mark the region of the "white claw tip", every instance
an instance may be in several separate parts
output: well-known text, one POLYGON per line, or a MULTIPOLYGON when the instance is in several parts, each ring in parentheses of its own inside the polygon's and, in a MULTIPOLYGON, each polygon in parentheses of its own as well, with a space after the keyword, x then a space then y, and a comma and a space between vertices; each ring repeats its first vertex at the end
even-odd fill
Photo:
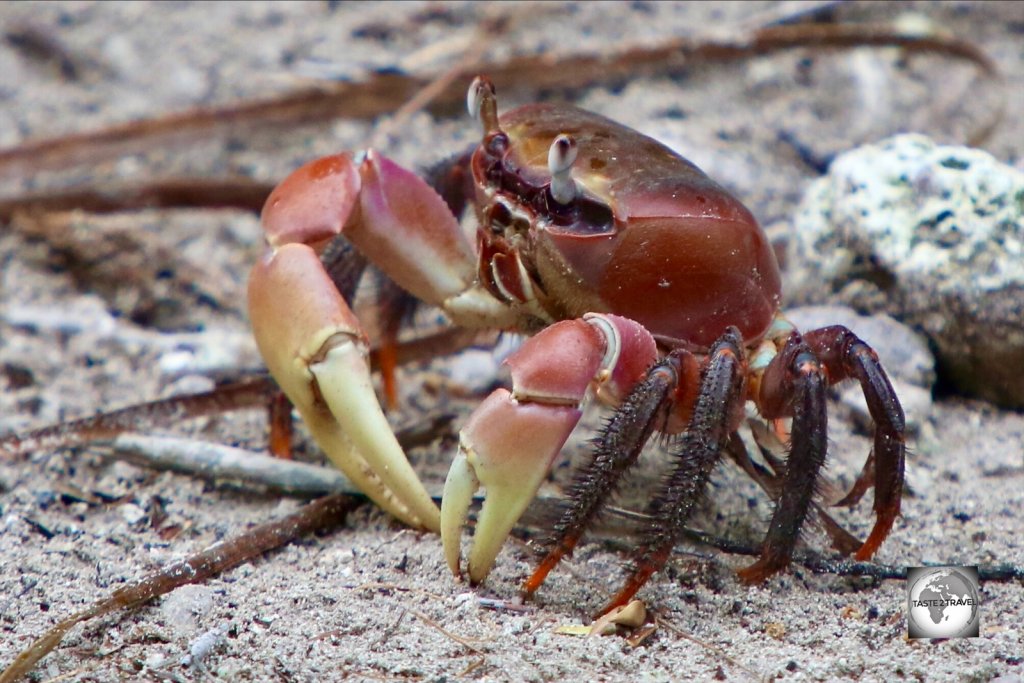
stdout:
POLYGON ((572 168, 578 153, 577 144, 572 136, 565 134, 561 134, 554 139, 549 149, 548 165, 551 176, 551 194, 553 199, 560 204, 565 205, 571 203, 576 197, 576 186, 572 176, 572 168))
POLYGON ((441 533, 443 549, 447 563, 454 576, 461 578, 461 540, 463 526, 466 522, 474 493, 478 490, 480 483, 470 462, 466 446, 460 443, 459 451, 450 468, 444 488, 441 507, 441 533))

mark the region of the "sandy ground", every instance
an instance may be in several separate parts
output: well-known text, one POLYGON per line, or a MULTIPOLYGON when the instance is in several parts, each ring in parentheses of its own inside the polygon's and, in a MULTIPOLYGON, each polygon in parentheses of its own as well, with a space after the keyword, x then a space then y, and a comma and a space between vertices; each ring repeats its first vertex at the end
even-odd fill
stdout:
MULTIPOLYGON (((485 587, 472 591, 447 573, 438 538, 403 529, 366 505, 338 533, 303 541, 130 614, 108 617, 75 630, 35 673, 36 680, 437 680, 747 680, 1019 680, 1024 673, 1024 592, 1019 584, 985 583, 980 639, 907 641, 904 583, 815 575, 799 566, 754 590, 740 585, 733 572, 748 560, 681 545, 677 557, 640 594, 665 624, 639 648, 618 637, 593 638, 556 634, 557 627, 581 623, 620 583, 625 556, 605 543, 588 543, 551 576, 527 612, 485 609, 479 598, 513 599, 532 559, 524 543, 510 543, 485 587), (226 635, 199 671, 179 665, 191 641, 216 628, 226 635)), ((161 396, 207 388, 207 370, 256 366, 242 305, 246 269, 261 249, 258 224, 240 212, 149 212, 116 217, 69 216, 72 243, 99 250, 92 263, 5 226, 0 235, 0 430, 19 430, 161 396), (155 281, 137 283, 148 267, 155 281)), ((425 74, 443 69, 472 38, 472 28, 492 7, 454 4, 16 4, 0 5, 0 27, 9 38, 0 47, 0 146, 208 103, 272 94, 295 86, 297 73, 327 67, 348 78, 395 65, 425 74), (26 26, 57 38, 74 59, 77 81, 23 47, 26 26)), ((905 57, 895 50, 863 49, 829 54, 793 52, 574 92, 514 92, 501 107, 540 97, 569 100, 623 121, 677 148, 735 191, 776 235, 782 235, 800 193, 817 172, 800 159, 793 142, 818 157, 905 129, 960 143, 987 118, 996 85, 977 79, 973 67, 939 56, 905 57)), ((89 449, 0 462, 0 665, 61 617, 161 565, 298 507, 300 502, 111 462, 89 449), (158 500, 180 532, 168 540, 150 525, 158 500)), ((948 395, 923 416, 907 463, 909 487, 902 517, 876 559, 891 565, 1024 563, 1024 415, 948 395)), ((493 59, 524 53, 606 49, 741 27, 781 9, 772 3, 617 4, 543 5, 529 9, 486 53, 493 59)), ((186 148, 173 145, 102 165, 3 180, 2 193, 149 177, 162 173, 243 174, 271 181, 312 155, 363 145, 387 120, 248 134, 186 148)), ((997 157, 1023 168, 1021 107, 1024 12, 1016 3, 849 4, 837 16, 858 21, 911 12, 983 47, 1003 70, 1012 113, 983 145, 997 157)), ((765 496, 731 466, 720 467, 709 504, 693 522, 711 532, 756 544, 771 510, 765 496)), ((380 144, 403 163, 428 164, 472 141, 477 133, 464 117, 435 119, 421 112, 380 144)), ((456 398, 436 377, 452 366, 441 362, 401 374, 405 409, 395 421, 407 425, 440 408, 467 415, 475 401, 456 398)), ((170 428, 169 432, 261 448, 265 442, 263 414, 251 411, 170 428)), ((830 476, 849 486, 869 448, 869 439, 840 408, 832 418, 830 476)), ((430 487, 443 482, 451 441, 410 453, 430 487)), ((632 507, 660 470, 656 451, 619 501, 632 507)), ((836 516, 860 537, 871 527, 869 501, 836 516)), ((806 549, 825 549, 826 539, 809 531, 806 549)), ((569 468, 560 465, 548 490, 556 493, 569 468)), ((569 451, 578 454, 587 435, 581 429, 569 451)))

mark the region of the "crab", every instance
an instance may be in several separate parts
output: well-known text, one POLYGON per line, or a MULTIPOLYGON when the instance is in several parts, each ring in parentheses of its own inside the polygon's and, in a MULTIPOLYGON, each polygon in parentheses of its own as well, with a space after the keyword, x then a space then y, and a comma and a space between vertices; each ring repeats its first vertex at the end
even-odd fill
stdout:
POLYGON ((530 503, 590 400, 615 408, 594 444, 592 460, 580 470, 544 558, 522 589, 532 595, 561 558, 571 553, 592 519, 656 430, 673 436, 671 471, 650 501, 650 526, 641 538, 629 578, 604 611, 624 604, 664 565, 723 453, 743 448, 737 433, 749 405, 788 440, 788 455, 775 478, 775 509, 757 561, 738 572, 743 582, 761 582, 788 566, 810 508, 827 451, 826 391, 830 385, 850 378, 860 383, 875 425, 873 449, 848 501, 874 486, 875 523, 866 540, 849 549, 862 561, 872 557, 889 533, 900 511, 905 451, 903 411, 875 351, 844 326, 798 332, 780 312, 781 274, 771 245, 749 210, 696 166, 649 137, 591 112, 558 104, 532 104, 498 115, 495 87, 479 76, 468 89, 468 110, 482 128, 482 140, 472 151, 452 158, 433 174, 433 186, 373 149, 321 158, 299 168, 272 192, 261 214, 269 248, 253 269, 248 286, 249 310, 258 347, 271 373, 329 458, 380 507, 410 526, 440 533, 446 561, 456 578, 463 575, 462 534, 473 496, 481 485, 486 490, 465 568, 472 583, 485 580, 513 526, 530 503), (438 509, 410 465, 388 424, 374 387, 368 360, 368 337, 349 304, 368 260, 408 295, 441 310, 456 327, 500 329, 530 336, 507 360, 513 386, 493 391, 464 424, 438 509), (471 204, 477 218, 473 238, 459 220, 471 204))

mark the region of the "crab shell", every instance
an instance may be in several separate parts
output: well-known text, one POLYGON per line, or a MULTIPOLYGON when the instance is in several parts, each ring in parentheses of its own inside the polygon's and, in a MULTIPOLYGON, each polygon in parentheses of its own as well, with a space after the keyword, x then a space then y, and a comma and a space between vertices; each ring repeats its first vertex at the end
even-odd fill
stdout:
POLYGON ((474 153, 471 165, 480 220, 478 239, 481 282, 497 296, 523 290, 514 273, 493 266, 496 256, 516 251, 552 319, 573 319, 589 312, 610 312, 638 321, 666 347, 706 348, 731 325, 736 326, 748 344, 756 343, 769 328, 779 307, 782 286, 775 254, 767 238, 748 209, 694 165, 651 138, 594 113, 566 105, 534 104, 513 109, 499 119, 508 145, 494 144, 487 137, 474 153), (570 135, 579 150, 571 172, 577 188, 576 212, 567 218, 548 192, 541 192, 552 178, 548 162, 549 149, 558 135, 570 135))

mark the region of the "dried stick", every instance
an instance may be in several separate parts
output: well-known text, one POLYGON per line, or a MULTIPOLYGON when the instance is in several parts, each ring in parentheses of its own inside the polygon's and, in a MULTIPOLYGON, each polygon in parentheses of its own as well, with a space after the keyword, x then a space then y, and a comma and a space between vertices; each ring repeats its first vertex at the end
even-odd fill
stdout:
MULTIPOLYGON (((259 127, 294 126, 342 118, 369 119, 397 110, 434 82, 441 82, 445 88, 430 93, 432 100, 426 108, 437 115, 462 108, 466 94, 457 72, 427 78, 391 73, 376 74, 362 82, 326 84, 273 97, 211 107, 201 107, 144 120, 111 126, 101 130, 30 141, 0 152, 0 179, 21 176, 83 164, 94 164, 159 146, 197 144, 230 132, 236 134, 259 127)), ((909 33, 888 25, 866 24, 796 24, 761 28, 735 40, 676 38, 651 46, 625 48, 600 55, 527 55, 496 63, 462 63, 462 77, 474 72, 486 73, 505 90, 575 88, 619 82, 637 76, 670 73, 695 63, 728 62, 795 48, 850 48, 868 46, 896 46, 912 52, 935 53, 972 62, 989 78, 1000 79, 994 62, 976 46, 956 38, 938 34, 909 33)))
POLYGON ((430 80, 418 90, 394 112, 393 116, 375 131, 368 146, 380 146, 393 131, 400 128, 408 122, 412 115, 424 109, 439 97, 450 91, 458 90, 460 81, 464 75, 473 71, 483 58, 488 48, 514 23, 526 17, 528 13, 536 12, 538 8, 524 5, 510 14, 500 14, 487 18, 480 22, 466 48, 462 50, 454 65, 430 80))
POLYGON ((51 425, 23 434, 14 434, 0 438, 0 457, 15 457, 39 450, 45 451, 113 438, 125 432, 144 431, 163 425, 174 424, 183 420, 251 407, 266 406, 277 387, 268 376, 222 386, 210 391, 186 396, 177 396, 128 407, 91 417, 51 425))
POLYGON ((719 657, 727 663, 739 669, 748 674, 755 680, 759 681, 765 679, 762 675, 741 664, 729 656, 721 649, 714 645, 689 634, 666 618, 658 616, 655 620, 656 624, 664 627, 679 637, 694 643, 719 657))
POLYGON ((262 453, 225 445, 182 438, 149 436, 129 433, 118 436, 112 443, 111 457, 162 471, 171 471, 208 480, 231 480, 256 485, 285 495, 300 496, 313 496, 328 493, 358 493, 358 489, 337 469, 290 460, 286 460, 262 453))
MULTIPOLYGON (((288 495, 306 496, 324 493, 342 493, 354 498, 365 498, 342 475, 329 468, 272 458, 263 454, 230 447, 177 438, 148 437, 133 435, 118 436, 110 455, 142 465, 217 480, 232 479, 264 486, 288 495)), ((828 558, 812 552, 795 556, 793 562, 814 572, 842 576, 862 576, 880 580, 906 578, 906 567, 828 558)), ((647 515, 615 506, 608 506, 591 531, 593 536, 606 535, 605 544, 621 552, 633 549, 625 539, 634 536, 651 521, 647 515)), ((567 502, 557 496, 538 496, 521 517, 519 532, 547 528, 550 520, 559 517, 567 502)), ((683 528, 681 537, 692 543, 716 549, 727 554, 757 556, 761 550, 758 545, 725 538, 690 528, 683 528)), ((436 437, 437 430, 446 427, 452 416, 443 415, 400 432, 396 435, 405 449, 419 442, 436 437)), ((1005 564, 979 566, 979 579, 986 581, 1024 581, 1024 565, 1005 564)), ((474 509, 478 509, 484 499, 479 496, 474 499, 474 509)))
MULTIPOLYGON (((148 436, 136 434, 122 434, 113 441, 110 457, 163 471, 171 471, 213 481, 232 480, 254 485, 289 496, 313 496, 335 493, 361 496, 360 491, 338 469, 274 457, 267 454, 219 444, 182 438, 148 436)), ((454 416, 447 414, 431 419, 410 429, 398 432, 395 436, 404 449, 410 449, 412 441, 422 441, 425 433, 435 437, 448 427, 454 416)))
MULTIPOLYGON (((173 425, 183 420, 248 408, 266 407, 279 390, 271 378, 262 376, 224 385, 207 392, 173 397, 134 405, 99 415, 47 426, 21 434, 13 434, 0 437, 0 457, 12 458, 43 450, 50 450, 110 439, 127 432, 142 432, 161 426, 173 425)), ((430 359, 478 345, 493 345, 497 333, 450 328, 398 345, 397 362, 402 365, 430 359)), ((378 366, 376 350, 371 350, 370 358, 372 367, 378 366)))
MULTIPOLYGON (((824 557, 815 553, 802 553, 794 556, 792 563, 806 568, 815 573, 842 576, 858 576, 881 580, 906 580, 907 567, 824 557)), ((709 547, 728 554, 751 556, 758 556, 762 553, 759 545, 725 538, 690 528, 684 528, 679 536, 692 543, 709 547)), ((616 531, 615 536, 603 540, 607 546, 618 551, 629 552, 633 546, 621 540, 622 535, 634 535, 644 522, 646 515, 614 507, 609 507, 604 510, 607 516, 629 521, 616 531)), ((995 565, 983 565, 978 567, 979 579, 983 581, 1003 582, 1016 581, 1024 582, 1024 565, 1003 563, 995 565)), ((527 512, 534 510, 539 514, 551 514, 551 507, 560 507, 561 501, 557 499, 537 499, 538 505, 531 505, 527 512)))
MULTIPOLYGON (((138 582, 117 590, 109 597, 61 621, 20 654, 0 676, 0 683, 9 683, 27 674, 35 664, 55 648, 71 628, 82 621, 106 614, 116 609, 135 607, 185 584, 200 582, 262 553, 284 544, 310 531, 329 529, 343 521, 344 515, 364 497, 335 494, 318 500, 283 520, 266 524, 224 543, 220 543, 182 562, 176 563, 138 582)), ((794 558, 794 563, 802 565, 817 573, 869 577, 877 580, 906 578, 906 567, 823 558, 815 554, 794 558)), ((733 554, 758 555, 760 548, 685 528, 681 534, 689 540, 733 554)), ((986 581, 1024 581, 1024 567, 1008 564, 979 567, 979 578, 986 581)), ((151 444, 164 445, 160 439, 141 440, 120 436, 115 454, 136 450, 147 454, 147 464, 153 464, 151 444)), ((550 518, 554 509, 564 504, 564 500, 540 496, 531 506, 528 518, 550 518)), ((276 461, 288 472, 273 475, 291 479, 295 472, 327 469, 286 461, 276 461)), ((610 506, 607 515, 634 521, 645 516, 610 506)), ((448 636, 475 650, 474 645, 444 630, 421 615, 414 613, 427 623, 438 628, 448 636)), ((316 473, 316 477, 343 481, 342 477, 316 473)), ((258 454, 244 454, 247 459, 263 458, 274 460, 258 454)), ((307 494, 311 488, 295 485, 296 490, 307 494)), ((241 476, 233 472, 221 472, 217 476, 241 476)), ((188 442, 190 449, 197 450, 195 442, 188 442)), ((207 468, 208 472, 216 473, 216 468, 207 468)))
POLYGON ((472 638, 458 635, 444 628, 439 624, 425 615, 417 611, 409 609, 408 611, 429 626, 435 629, 448 638, 462 645, 468 649, 478 654, 483 652, 481 646, 487 643, 488 639, 472 638))
POLYGON ((28 674, 39 661, 57 647, 71 628, 84 621, 107 614, 118 609, 131 609, 184 585, 203 581, 308 533, 334 528, 343 522, 347 514, 360 503, 358 499, 342 495, 332 495, 309 503, 297 512, 278 521, 266 523, 227 541, 217 543, 183 561, 176 562, 136 582, 115 590, 109 597, 99 600, 88 608, 63 619, 19 654, 0 675, 0 683, 11 683, 28 674))
POLYGON ((105 185, 102 190, 88 188, 30 194, 0 201, 0 222, 10 221, 16 214, 26 212, 56 212, 78 210, 96 214, 163 208, 239 209, 258 213, 274 185, 245 178, 216 179, 168 178, 137 184, 126 183, 105 185))

